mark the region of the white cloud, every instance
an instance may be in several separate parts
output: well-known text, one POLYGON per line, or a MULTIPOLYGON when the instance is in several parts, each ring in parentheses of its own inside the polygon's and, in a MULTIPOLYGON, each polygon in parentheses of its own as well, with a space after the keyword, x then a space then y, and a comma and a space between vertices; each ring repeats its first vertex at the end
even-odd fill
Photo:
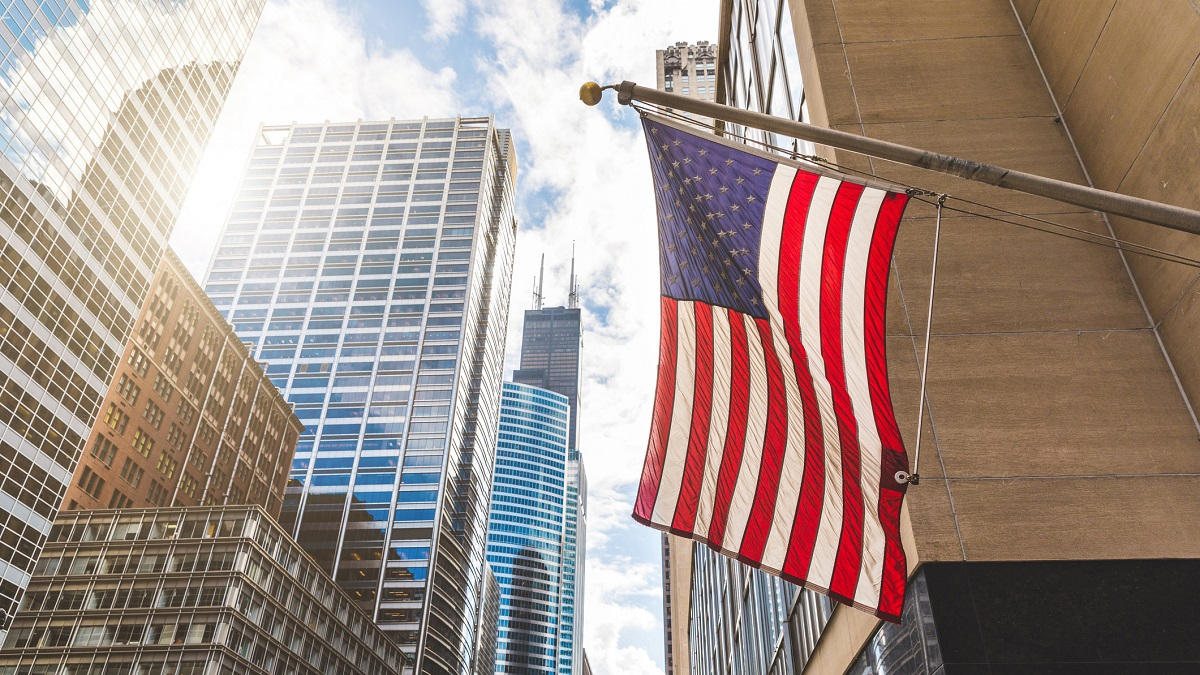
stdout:
POLYGON ((405 118, 428 116, 450 116, 459 113, 459 101, 454 91, 456 73, 448 68, 428 70, 409 49, 386 48, 366 41, 362 27, 330 0, 272 0, 267 4, 198 171, 171 241, 176 251, 196 276, 202 275, 241 176, 241 171, 259 125, 309 121, 405 118))
POLYGON ((434 39, 445 40, 459 31, 459 23, 467 9, 467 0, 421 0, 421 4, 430 22, 429 33, 434 39))

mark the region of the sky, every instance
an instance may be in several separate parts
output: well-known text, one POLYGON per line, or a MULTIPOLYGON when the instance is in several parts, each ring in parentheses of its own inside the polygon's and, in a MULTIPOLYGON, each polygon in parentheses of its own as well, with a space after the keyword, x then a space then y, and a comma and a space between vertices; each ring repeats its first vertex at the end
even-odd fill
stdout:
POLYGON ((197 173, 170 244, 199 279, 204 274, 259 124, 491 114, 515 135, 519 159, 517 205, 519 224, 505 374, 516 365, 523 310, 529 308, 540 255, 546 255, 546 304, 566 304, 571 250, 574 243, 584 317, 584 350, 579 442, 589 480, 589 515, 586 552, 584 642, 593 670, 600 675, 646 675, 663 672, 660 535, 631 520, 632 500, 645 450, 657 352, 658 310, 657 256, 652 186, 645 146, 635 113, 618 105, 611 91, 599 106, 589 109, 577 100, 579 85, 590 79, 606 84, 627 79, 654 86, 654 51, 679 41, 715 40, 719 0, 269 0, 197 173))

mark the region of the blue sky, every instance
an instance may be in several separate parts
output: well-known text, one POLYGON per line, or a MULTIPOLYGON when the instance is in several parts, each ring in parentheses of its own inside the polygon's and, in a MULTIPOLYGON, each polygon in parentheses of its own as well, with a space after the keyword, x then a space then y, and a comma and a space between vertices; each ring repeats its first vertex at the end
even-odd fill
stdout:
POLYGON ((508 347, 508 370, 514 366, 523 309, 527 309, 540 255, 546 254, 547 303, 565 303, 571 246, 575 243, 585 316, 584 365, 580 437, 590 488, 584 628, 584 644, 596 673, 619 675, 661 674, 663 668, 659 534, 634 523, 629 516, 648 431, 658 330, 657 260, 653 198, 645 148, 636 116, 609 99, 592 109, 577 101, 577 89, 585 80, 654 82, 654 50, 679 41, 714 40, 717 26, 717 0, 508 0, 269 0, 190 193, 171 243, 196 276, 203 274, 259 123, 495 114, 498 124, 512 129, 518 144, 518 240, 508 347))

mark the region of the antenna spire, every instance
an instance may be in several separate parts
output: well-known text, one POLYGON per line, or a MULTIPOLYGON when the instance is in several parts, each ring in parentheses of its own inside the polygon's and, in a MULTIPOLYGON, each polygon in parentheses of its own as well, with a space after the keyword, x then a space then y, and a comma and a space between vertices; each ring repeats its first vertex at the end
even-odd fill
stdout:
POLYGON ((543 293, 544 271, 544 252, 541 257, 541 262, 533 296, 533 301, 534 309, 538 310, 542 309, 544 296, 543 293))
POLYGON ((568 307, 573 309, 578 307, 578 287, 575 272, 575 243, 573 240, 572 245, 571 269, 569 281, 570 285, 569 288, 568 307))

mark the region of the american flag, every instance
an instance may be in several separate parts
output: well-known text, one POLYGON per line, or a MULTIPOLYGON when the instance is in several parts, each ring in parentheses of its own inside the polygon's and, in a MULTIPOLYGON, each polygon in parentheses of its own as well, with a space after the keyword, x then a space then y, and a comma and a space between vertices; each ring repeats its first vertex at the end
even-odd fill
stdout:
POLYGON ((633 516, 643 524, 703 542, 722 553, 895 623, 899 621, 907 573, 898 520, 905 487, 894 476, 909 465, 892 409, 886 368, 884 323, 889 264, 907 195, 812 172, 707 134, 701 137, 655 116, 643 118, 651 160, 659 223, 662 324, 657 384, 649 443, 633 516))

